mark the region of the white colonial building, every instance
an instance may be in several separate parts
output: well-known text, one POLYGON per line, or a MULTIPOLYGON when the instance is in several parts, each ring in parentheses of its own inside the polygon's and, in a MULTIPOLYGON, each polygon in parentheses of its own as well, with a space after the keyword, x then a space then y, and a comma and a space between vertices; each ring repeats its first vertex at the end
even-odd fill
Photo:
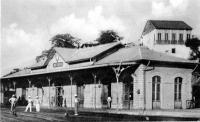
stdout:
POLYGON ((167 53, 174 56, 185 58, 189 58, 190 49, 189 48, 185 46, 185 41, 191 37, 191 34, 192 28, 184 22, 182 21, 172 21, 154 20, 148 20, 145 26, 140 40, 140 44, 156 51, 167 53))

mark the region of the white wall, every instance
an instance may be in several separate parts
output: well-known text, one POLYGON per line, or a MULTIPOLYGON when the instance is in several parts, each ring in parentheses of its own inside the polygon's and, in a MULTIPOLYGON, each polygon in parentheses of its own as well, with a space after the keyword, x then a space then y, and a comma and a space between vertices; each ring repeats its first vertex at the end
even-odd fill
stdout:
POLYGON ((96 104, 96 108, 102 108, 103 104, 102 105, 102 101, 101 97, 102 99, 103 85, 101 84, 87 84, 85 85, 84 94, 84 107, 87 108, 95 108, 95 104, 96 104), (96 93, 95 91, 96 89, 96 93))
POLYGON ((22 97, 23 93, 23 89, 21 88, 16 88, 16 96, 17 98, 22 97))
POLYGON ((65 62, 59 54, 55 53, 55 54, 49 63, 47 67, 47 70, 54 70, 59 69, 57 70, 64 68, 69 68, 69 65, 66 63, 65 62), (61 67, 53 67, 53 64, 58 62, 62 62, 63 64, 63 66, 61 67))
POLYGON ((43 98, 42 105, 45 106, 49 106, 49 99, 51 103, 52 102, 53 102, 53 106, 55 106, 56 92, 56 87, 49 87, 51 88, 47 87, 42 87, 43 91, 43 96, 42 100, 43 98), (50 95, 50 99, 49 97, 50 95))
POLYGON ((182 33, 183 35, 183 39, 185 43, 187 36, 187 34, 191 34, 191 33, 190 29, 189 31, 183 30, 160 30, 156 29, 151 32, 145 35, 141 38, 141 42, 142 42, 144 46, 148 47, 149 49, 153 49, 153 50, 161 52, 170 54, 171 55, 179 57, 186 58, 186 59, 190 57, 189 56, 191 50, 183 44, 184 45, 176 44, 157 44, 155 43, 158 38, 158 33, 161 33, 161 39, 164 40, 165 40, 165 33, 168 33, 168 38, 171 42, 172 38, 172 33, 175 33, 176 35, 176 39, 178 42, 179 38, 179 34, 182 33), (172 53, 172 48, 175 48, 176 52, 177 53, 172 53))
POLYGON ((188 59, 191 51, 190 48, 189 48, 184 45, 154 45, 152 48, 153 50, 158 51, 164 53, 168 53, 166 54, 170 55, 182 58, 188 59), (175 48, 176 53, 172 53, 172 48, 175 48))
POLYGON ((135 75, 134 80, 134 87, 133 96, 134 94, 133 101, 133 108, 136 109, 143 109, 144 107, 144 71, 143 71, 145 67, 144 65, 140 65, 137 69, 134 74, 135 75))
POLYGON ((146 108, 148 109, 152 109, 152 77, 156 75, 160 76, 161 78, 161 109, 174 109, 174 79, 177 77, 181 77, 183 78, 182 85, 182 108, 185 109, 186 107, 186 100, 191 100, 192 96, 191 80, 192 74, 191 76, 192 69, 177 68, 159 67, 155 67, 155 69, 150 71, 145 72, 146 76, 145 78, 146 80, 146 99, 147 103, 146 108))
POLYGON ((77 94, 77 89, 76 85, 71 85, 73 86, 70 85, 66 85, 68 86, 63 86, 64 93, 63 96, 63 104, 65 99, 66 101, 66 106, 69 107, 74 107, 74 95, 77 94))
POLYGON ((119 84, 115 83, 111 83, 111 97, 112 99, 111 108, 117 108, 117 96, 118 98, 118 108, 121 108, 119 109, 123 108, 123 83, 121 82, 117 83, 119 84))

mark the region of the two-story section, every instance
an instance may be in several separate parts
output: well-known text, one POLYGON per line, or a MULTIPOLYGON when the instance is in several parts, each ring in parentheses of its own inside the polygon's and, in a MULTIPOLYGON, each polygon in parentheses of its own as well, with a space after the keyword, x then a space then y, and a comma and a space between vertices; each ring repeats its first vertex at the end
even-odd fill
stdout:
POLYGON ((170 54, 171 55, 184 58, 189 58, 190 50, 189 48, 185 46, 185 44, 186 40, 191 38, 191 34, 192 28, 187 24, 183 21, 178 21, 160 20, 148 20, 145 26, 140 40, 140 44, 156 51, 157 51, 170 54))

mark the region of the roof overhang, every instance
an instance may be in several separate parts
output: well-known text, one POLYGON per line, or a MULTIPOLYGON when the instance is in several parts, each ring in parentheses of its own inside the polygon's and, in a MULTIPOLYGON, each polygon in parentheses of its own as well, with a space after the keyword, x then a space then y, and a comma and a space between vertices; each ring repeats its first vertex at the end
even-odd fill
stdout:
POLYGON ((96 68, 101 68, 113 66, 126 65, 135 65, 139 63, 133 62, 115 62, 117 63, 108 64, 110 63, 106 64, 102 64, 94 65, 86 66, 71 68, 64 68, 55 70, 43 71, 35 73, 31 73, 22 75, 14 76, 9 77, 9 76, 1 78, 2 79, 9 79, 14 78, 27 77, 31 76, 42 75, 56 73, 63 72, 67 72, 79 70, 91 69, 96 68))
POLYGON ((163 61, 151 60, 145 59, 141 59, 139 60, 123 61, 110 62, 101 64, 95 64, 95 63, 91 65, 84 66, 78 67, 64 68, 60 69, 48 70, 43 70, 39 72, 29 73, 21 75, 13 76, 2 77, 1 79, 8 79, 13 78, 26 77, 38 75, 42 75, 56 73, 63 72, 67 72, 79 70, 82 70, 96 68, 101 68, 113 66, 126 65, 138 65, 143 63, 146 64, 150 61, 151 62, 150 65, 155 65, 168 66, 182 68, 187 68, 194 69, 198 63, 199 66, 199 63, 187 62, 175 62, 163 61))

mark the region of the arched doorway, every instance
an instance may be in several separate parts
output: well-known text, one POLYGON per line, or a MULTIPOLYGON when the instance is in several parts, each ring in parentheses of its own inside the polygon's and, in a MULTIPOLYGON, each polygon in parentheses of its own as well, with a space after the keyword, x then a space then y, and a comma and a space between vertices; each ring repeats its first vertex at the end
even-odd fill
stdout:
POLYGON ((134 84, 134 80, 128 72, 126 75, 125 73, 122 77, 123 85, 123 109, 128 109, 129 111, 132 107, 133 109, 133 92, 134 84))

